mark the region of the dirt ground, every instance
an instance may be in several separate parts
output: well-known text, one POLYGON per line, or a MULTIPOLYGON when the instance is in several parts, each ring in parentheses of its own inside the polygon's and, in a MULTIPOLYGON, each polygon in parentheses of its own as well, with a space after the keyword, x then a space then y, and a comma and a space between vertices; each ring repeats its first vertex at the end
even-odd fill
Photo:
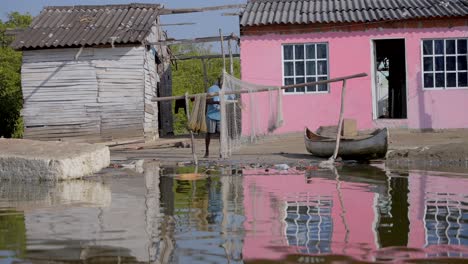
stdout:
MULTIPOLYGON (((406 130, 390 130, 390 144, 386 162, 388 166, 399 167, 411 167, 424 169, 431 168, 439 168, 447 170, 468 171, 468 129, 450 130, 426 132, 414 132, 406 130)), ((324 159, 311 156, 305 149, 302 133, 293 133, 285 135, 274 136, 264 139, 256 144, 245 146, 239 151, 233 154, 229 160, 220 160, 219 155, 219 139, 212 139, 209 158, 203 158, 205 151, 204 140, 202 136, 195 138, 195 148, 199 163, 264 164, 268 165, 277 164, 288 164, 293 166, 297 164, 311 164, 318 163, 324 159)), ((137 149, 130 146, 118 146, 111 149, 111 159, 113 163, 127 163, 142 159, 151 159, 158 160, 163 164, 171 165, 178 164, 187 164, 193 161, 191 148, 177 147, 160 147, 155 148, 142 146, 137 149)), ((191 141, 185 140, 186 143, 191 141)))

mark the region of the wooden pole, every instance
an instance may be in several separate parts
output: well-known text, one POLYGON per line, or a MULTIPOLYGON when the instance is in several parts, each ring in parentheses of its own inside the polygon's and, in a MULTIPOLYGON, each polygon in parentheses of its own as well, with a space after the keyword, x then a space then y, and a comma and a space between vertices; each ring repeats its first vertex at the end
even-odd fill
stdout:
POLYGON ((338 153, 339 146, 341 137, 341 133, 343 124, 344 116, 344 100, 346 88, 346 80, 343 80, 343 83, 341 97, 341 104, 339 121, 338 125, 338 129, 336 139, 336 144, 333 156, 329 159, 333 161, 336 160, 338 153))
POLYGON ((209 83, 208 80, 207 71, 206 62, 204 58, 202 58, 201 61, 202 61, 203 69, 203 74, 205 86, 205 89, 204 89, 206 92, 209 87, 209 83))
POLYGON ((224 48, 224 38, 222 34, 222 30, 220 29, 219 28, 220 39, 221 49, 223 61, 223 70, 226 71, 226 62, 224 48))
MULTIPOLYGON (((280 87, 282 90, 291 88, 300 87, 310 86, 329 83, 342 81, 356 78, 365 77, 368 75, 365 73, 358 74, 342 77, 335 78, 327 80, 323 80, 319 81, 300 84, 295 84, 283 86, 280 87)), ((152 102, 165 101, 169 100, 184 99, 186 96, 171 96, 167 97, 156 97, 152 98, 152 102)), ((250 91, 227 91, 224 95, 239 94, 247 93, 250 91)), ((264 92, 272 90, 277 90, 277 88, 272 87, 270 88, 266 88, 258 89, 252 92, 264 92)), ((211 98, 219 95, 219 93, 207 93, 207 98, 211 98)), ((195 98, 198 94, 188 95, 188 98, 195 98)))
POLYGON ((233 62, 233 57, 231 45, 231 41, 229 38, 228 43, 229 56, 230 66, 230 75, 234 75, 233 62))
MULTIPOLYGON (((194 162, 195 165, 198 166, 198 160, 196 154, 195 148, 194 135, 192 130, 190 129, 189 129, 191 137, 191 145, 192 155, 194 162)), ((190 110, 189 106, 188 93, 186 92, 185 96, 186 114, 188 122, 190 122, 190 110)))

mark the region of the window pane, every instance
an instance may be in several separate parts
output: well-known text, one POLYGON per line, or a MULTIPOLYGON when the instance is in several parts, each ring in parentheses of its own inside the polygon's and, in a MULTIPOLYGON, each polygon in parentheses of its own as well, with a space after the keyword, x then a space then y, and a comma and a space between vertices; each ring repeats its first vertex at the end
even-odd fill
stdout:
POLYGON ((307 45, 306 48, 306 58, 309 59, 314 59, 315 57, 315 45, 313 44, 309 45, 307 45))
POLYGON ((316 75, 316 62, 314 61, 307 61, 306 64, 306 74, 309 75, 316 75))
POLYGON ((423 43, 423 54, 425 55, 429 55, 433 54, 433 41, 431 40, 424 40, 423 43))
POLYGON ((447 87, 456 87, 456 82, 457 84, 456 77, 456 73, 447 73, 447 87))
POLYGON ((328 71, 327 66, 327 61, 317 61, 317 69, 318 75, 326 75, 328 71))
POLYGON ((327 49, 325 44, 317 44, 317 58, 327 58, 327 49))
POLYGON ((436 73, 435 76, 435 87, 441 88, 445 87, 445 78, 444 73, 436 73))
POLYGON ((467 52, 467 39, 460 39, 458 40, 457 41, 457 48, 458 54, 466 54, 467 52))
POLYGON ((446 40, 446 54, 455 54, 455 40, 446 40))
POLYGON ((458 65, 457 66, 459 71, 462 70, 467 70, 467 64, 468 56, 458 56, 457 59, 458 63, 457 63, 458 65))
MULTIPOLYGON (((328 85, 326 84, 322 84, 318 85, 318 91, 328 91, 328 85)), ((325 80, 327 80, 327 77, 318 77, 318 81, 325 80)))
POLYGON ((467 72, 462 72, 464 73, 458 73, 458 87, 468 87, 468 76, 467 72))
POLYGON ((444 71, 444 57, 440 56, 436 57, 435 58, 435 70, 438 71, 444 71))
POLYGON ((285 62, 284 65, 284 76, 293 76, 294 74, 293 62, 285 62))
MULTIPOLYGON (((294 83, 294 78, 285 78, 284 80, 284 84, 287 85, 295 84, 294 83)), ((285 90, 287 93, 291 93, 294 92, 295 89, 293 88, 289 88, 285 90)))
POLYGON ((444 54, 444 40, 434 40, 435 52, 435 54, 444 54))
POLYGON ((424 71, 433 71, 433 57, 424 57, 423 62, 424 60, 424 71))
POLYGON ((456 69, 456 57, 454 56, 447 56, 446 59, 446 70, 449 71, 455 71, 456 69))
POLYGON ((294 78, 287 78, 283 79, 285 80, 285 85, 289 85, 294 84, 294 78))
POLYGON ((284 60, 292 60, 293 58, 293 45, 285 45, 283 46, 284 60))
MULTIPOLYGON (((315 85, 311 86, 307 86, 306 88, 307 92, 315 92, 317 88, 317 86, 315 85)), ((316 80, 316 78, 314 77, 309 77, 305 80, 308 82, 315 82, 316 80)))
MULTIPOLYGON (((301 84, 305 83, 305 79, 303 78, 296 78, 296 84, 301 84)), ((298 87, 297 89, 296 87, 296 92, 303 92, 305 91, 305 87, 298 87)))
POLYGON ((304 59, 304 45, 295 45, 295 58, 296 60, 300 59, 304 59))
POLYGON ((432 73, 428 73, 430 74, 424 74, 424 88, 433 88, 434 86, 434 74, 432 73))
POLYGON ((303 76, 305 71, 304 68, 304 62, 302 61, 297 62, 296 60, 295 65, 295 75, 303 76))

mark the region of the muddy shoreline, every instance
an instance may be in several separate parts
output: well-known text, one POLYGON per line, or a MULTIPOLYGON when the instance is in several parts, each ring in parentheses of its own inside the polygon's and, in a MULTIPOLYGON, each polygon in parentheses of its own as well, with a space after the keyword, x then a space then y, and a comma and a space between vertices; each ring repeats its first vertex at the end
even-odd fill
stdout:
MULTIPOLYGON (((385 164, 388 168, 403 169, 410 169, 458 172, 468 172, 468 129, 435 131, 425 132, 417 132, 406 130, 390 130, 389 149, 386 160, 372 161, 371 163, 385 164)), ((279 164, 286 164, 290 166, 315 165, 319 164, 323 159, 312 156, 305 150, 303 133, 293 133, 269 137, 256 144, 246 146, 232 155, 231 159, 223 160, 219 159, 219 140, 213 140, 210 149, 211 156, 207 158, 202 158, 204 154, 204 140, 201 135, 195 139, 195 148, 198 161, 200 166, 223 165, 246 166, 250 167, 255 166, 269 167, 279 164)), ((193 164, 191 149, 186 147, 164 147, 135 149, 122 146, 115 148, 111 148, 111 164, 131 164, 139 160, 158 160, 162 165, 175 166, 181 166, 193 164)), ((355 164, 354 162, 343 162, 342 165, 355 164)))

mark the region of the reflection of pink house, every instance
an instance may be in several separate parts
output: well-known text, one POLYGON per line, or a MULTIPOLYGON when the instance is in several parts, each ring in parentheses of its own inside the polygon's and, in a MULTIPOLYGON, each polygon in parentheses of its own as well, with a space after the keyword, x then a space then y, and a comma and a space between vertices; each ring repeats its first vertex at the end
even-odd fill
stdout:
POLYGON ((398 254, 403 252, 402 257, 420 258, 435 256, 444 256, 449 251, 452 257, 468 256, 468 197, 466 193, 468 185, 468 179, 433 176, 413 171, 408 177, 387 177, 383 171, 370 182, 350 181, 343 172, 338 182, 331 173, 312 177, 308 181, 304 175, 286 174, 279 176, 256 175, 259 171, 243 171, 244 198, 245 218, 244 227, 246 232, 243 251, 244 260, 259 259, 282 259, 289 254, 342 254, 369 261, 384 258, 399 259, 398 254), (391 249, 399 246, 422 250, 400 251, 391 249))
MULTIPOLYGON (((432 0, 410 1, 397 0, 387 1, 364 0, 334 1, 310 0, 249 0, 241 18, 241 47, 242 79, 247 82, 271 85, 283 85, 313 81, 365 72, 369 77, 349 80, 345 103, 345 117, 356 119, 360 130, 383 126, 409 127, 414 129, 435 128, 468 128, 468 119, 464 115, 468 110, 467 42, 468 20, 468 6, 466 1, 446 1, 432 0)), ((305 125, 314 129, 322 125, 335 125, 338 119, 341 83, 286 90, 283 97, 283 108, 285 124, 277 133, 301 131, 305 125)), ((248 122, 244 122, 244 134, 249 132, 248 122)), ((264 104, 269 103, 266 96, 257 103, 264 104)))

